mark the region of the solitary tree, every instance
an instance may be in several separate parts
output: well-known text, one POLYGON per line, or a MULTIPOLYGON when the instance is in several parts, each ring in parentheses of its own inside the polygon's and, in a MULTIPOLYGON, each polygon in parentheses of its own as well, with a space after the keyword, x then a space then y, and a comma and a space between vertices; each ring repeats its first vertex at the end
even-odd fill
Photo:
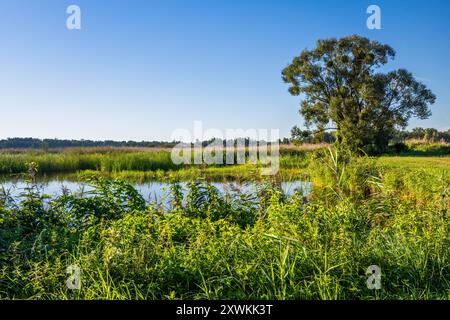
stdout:
POLYGON ((383 151, 396 130, 406 127, 411 116, 426 120, 431 114, 429 106, 435 102, 436 97, 425 85, 415 80, 411 73, 403 69, 384 73, 375 71, 395 56, 395 52, 390 46, 355 35, 338 39, 318 40, 315 50, 305 50, 298 56, 282 71, 282 78, 289 86, 289 92, 293 95, 302 95, 300 112, 308 129, 319 132, 331 129, 336 130, 338 138, 347 142, 354 150, 383 151))

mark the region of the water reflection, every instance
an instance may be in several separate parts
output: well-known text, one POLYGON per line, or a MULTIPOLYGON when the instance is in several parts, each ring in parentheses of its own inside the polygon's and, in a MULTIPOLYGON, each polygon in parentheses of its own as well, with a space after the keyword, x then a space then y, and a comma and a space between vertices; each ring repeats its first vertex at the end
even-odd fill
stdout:
MULTIPOLYGON (((89 196, 89 192, 93 190, 92 186, 82 182, 49 180, 45 182, 38 183, 38 191, 49 195, 53 197, 56 197, 64 193, 75 193, 81 196, 89 196)), ((157 202, 163 204, 167 204, 170 200, 169 183, 157 181, 133 184, 137 191, 149 202, 157 202)), ((244 193, 249 194, 256 193, 259 183, 255 182, 239 183, 231 182, 212 182, 211 184, 219 190, 222 194, 237 193, 244 193)), ((278 185, 285 195, 292 196, 295 191, 303 195, 307 195, 311 190, 311 183, 302 181, 291 181, 289 182, 282 182, 278 185)), ((26 190, 27 185, 25 181, 17 180, 19 181, 8 181, 0 184, 0 192, 4 191, 8 195, 13 199, 18 199, 26 190)), ((187 182, 179 182, 185 195, 187 188, 187 182)))

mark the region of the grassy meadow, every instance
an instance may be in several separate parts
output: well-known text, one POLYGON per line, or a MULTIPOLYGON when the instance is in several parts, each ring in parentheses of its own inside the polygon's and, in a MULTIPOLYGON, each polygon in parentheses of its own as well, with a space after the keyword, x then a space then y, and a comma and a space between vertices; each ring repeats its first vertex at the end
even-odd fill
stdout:
MULTIPOLYGON (((261 179, 260 166, 247 164, 235 165, 176 165, 171 161, 171 149, 119 148, 73 148, 47 151, 37 150, 10 150, 0 151, 0 177, 17 177, 28 172, 29 162, 37 165, 39 176, 63 176, 68 179, 77 180, 82 179, 87 176, 98 175, 135 181, 158 180, 174 177, 183 180, 195 179, 201 176, 206 178, 220 181, 229 179, 250 180, 261 179)), ((281 170, 279 177, 285 180, 296 179, 300 169, 304 169, 308 162, 307 155, 310 151, 322 148, 325 145, 307 145, 300 147, 282 147, 280 151, 280 166, 281 170)), ((192 158, 199 152, 194 150, 192 158)), ((245 151, 248 158, 249 150, 245 151)))
POLYGON ((320 148, 282 148, 279 179, 310 180, 313 184, 313 191, 306 197, 298 193, 289 198, 281 192, 272 180, 263 179, 258 172, 258 167, 246 164, 234 166, 177 167, 171 164, 169 150, 92 149, 24 152, 11 150, 0 153, 0 172, 10 175, 22 174, 29 181, 19 200, 0 193, 0 299, 446 299, 450 298, 450 157, 432 155, 426 156, 390 155, 379 157, 355 157, 337 146, 320 148), (30 170, 29 162, 35 162, 39 174, 70 174, 75 179, 85 180, 95 188, 88 198, 68 193, 53 198, 40 193, 36 186, 35 171, 30 170), (145 201, 129 182, 142 179, 163 179, 171 182, 169 207, 145 201), (256 195, 237 191, 224 195, 207 181, 216 179, 244 179, 260 181, 256 195), (81 289, 68 290, 66 269, 70 264, 81 268, 81 289), (367 286, 367 268, 377 264, 381 269, 381 290, 370 290, 367 286), (179 180, 189 180, 187 195, 183 198, 179 180))

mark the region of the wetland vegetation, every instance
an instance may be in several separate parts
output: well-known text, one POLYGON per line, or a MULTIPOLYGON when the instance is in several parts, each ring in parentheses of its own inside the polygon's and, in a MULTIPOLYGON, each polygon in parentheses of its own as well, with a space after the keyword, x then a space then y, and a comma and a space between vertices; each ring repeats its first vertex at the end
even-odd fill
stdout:
POLYGON ((450 181, 448 157, 356 157, 336 146, 304 151, 301 147, 281 152, 281 173, 289 171, 296 180, 308 179, 314 186, 307 196, 299 192, 289 196, 283 193, 275 179, 263 179, 255 166, 249 171, 250 165, 195 168, 174 168, 167 161, 167 151, 105 150, 69 150, 49 153, 37 152, 1 153, 0 162, 4 171, 22 174, 27 183, 19 198, 13 199, 4 193, 0 197, 0 299, 307 299, 450 299, 450 181), (91 186, 89 197, 67 191, 56 196, 39 193, 37 175, 40 169, 48 173, 70 173, 91 186), (140 179, 148 175, 169 182, 167 205, 147 201, 125 178, 140 179), (255 193, 236 190, 223 194, 210 182, 219 176, 226 179, 243 177, 259 182, 255 193), (383 290, 373 291, 366 287, 366 270, 371 265, 380 265, 383 290), (81 270, 81 290, 69 290, 66 285, 68 265, 78 265, 81 270), (180 183, 181 178, 189 179, 183 193, 180 183), (36 163, 31 166, 25 163, 31 159, 36 163))

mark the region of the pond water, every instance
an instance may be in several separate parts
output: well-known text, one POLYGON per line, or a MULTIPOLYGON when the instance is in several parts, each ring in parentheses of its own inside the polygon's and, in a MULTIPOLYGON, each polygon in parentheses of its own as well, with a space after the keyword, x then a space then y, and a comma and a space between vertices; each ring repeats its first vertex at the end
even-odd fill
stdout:
MULTIPOLYGON (((85 183, 66 180, 52 180, 38 183, 39 191, 54 197, 60 195, 65 191, 69 191, 72 193, 85 194, 92 190, 92 186, 85 183)), ((169 196, 169 183, 158 181, 132 184, 140 194, 149 202, 156 202, 166 204, 170 201, 169 196)), ((229 182, 212 182, 211 184, 217 188, 223 194, 231 191, 236 192, 249 193, 251 194, 256 192, 258 184, 254 182, 247 183, 229 182)), ((289 182, 281 182, 280 187, 284 194, 291 197, 295 191, 303 195, 308 195, 311 191, 311 183, 302 181, 293 181, 289 182)), ((0 195, 5 192, 14 199, 17 199, 27 186, 26 182, 21 180, 0 182, 0 195)), ((186 195, 186 182, 180 182, 184 192, 186 195)))

